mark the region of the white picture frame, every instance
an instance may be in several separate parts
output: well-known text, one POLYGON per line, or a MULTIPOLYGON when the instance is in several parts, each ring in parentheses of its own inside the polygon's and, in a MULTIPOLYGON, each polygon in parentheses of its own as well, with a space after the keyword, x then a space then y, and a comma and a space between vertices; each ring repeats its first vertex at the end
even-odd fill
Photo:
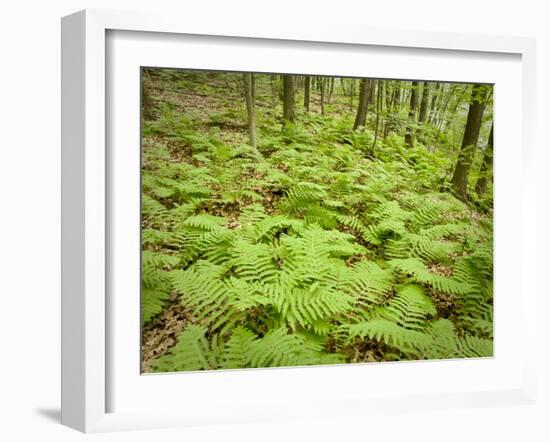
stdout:
MULTIPOLYGON (((535 324, 536 306, 535 266, 526 258, 535 256, 535 176, 534 172, 535 40, 525 38, 351 28, 343 26, 257 27, 253 23, 229 21, 225 23, 213 22, 206 19, 156 16, 150 14, 87 10, 63 18, 62 25, 62 375, 62 423, 84 432, 210 424, 349 414, 367 414, 375 410, 391 412, 410 410, 532 403, 536 394, 534 343, 535 324), (140 32, 140 38, 181 40, 189 36, 215 37, 219 40, 266 42, 275 47, 331 45, 349 49, 367 47, 383 50, 428 51, 434 59, 450 54, 470 54, 473 63, 491 55, 513 56, 520 71, 521 122, 515 127, 506 128, 520 143, 521 185, 516 191, 523 207, 516 220, 522 231, 517 251, 521 259, 521 276, 514 284, 520 291, 519 316, 524 346, 518 365, 509 380, 485 389, 478 386, 470 390, 450 391, 440 386, 425 394, 395 392, 374 397, 361 393, 339 397, 337 392, 309 401, 309 407, 276 404, 259 408, 252 403, 254 389, 231 405, 226 413, 228 403, 222 404, 217 412, 206 414, 203 408, 176 407, 169 400, 167 406, 154 409, 113 409, 110 396, 115 386, 111 339, 116 330, 112 323, 116 319, 108 293, 112 288, 109 271, 110 247, 117 230, 109 227, 117 198, 112 196, 109 183, 112 158, 108 150, 110 137, 105 123, 113 117, 108 109, 111 75, 106 75, 110 56, 118 56, 109 48, 108 34, 140 32)), ((254 386, 268 381, 276 386, 283 376, 305 384, 315 371, 331 378, 325 367, 302 369, 274 369, 223 373, 193 373, 193 381, 205 388, 253 379, 254 386)), ((483 372, 489 376, 494 366, 473 361, 468 366, 442 361, 430 368, 437 370, 443 367, 472 376, 483 372)), ((369 368, 359 364, 352 367, 336 367, 329 370, 353 370, 353 376, 359 376, 367 370, 400 372, 399 365, 372 364, 369 368)), ((419 363, 410 363, 407 374, 427 369, 419 363)), ((178 378, 160 375, 165 389, 178 378)), ((503 332, 513 324, 496 324, 503 332)), ((464 81, 484 78, 461 76, 464 81)), ((422 79, 428 79, 430 72, 426 70, 422 79)), ((130 351, 126 357, 135 358, 130 351)))

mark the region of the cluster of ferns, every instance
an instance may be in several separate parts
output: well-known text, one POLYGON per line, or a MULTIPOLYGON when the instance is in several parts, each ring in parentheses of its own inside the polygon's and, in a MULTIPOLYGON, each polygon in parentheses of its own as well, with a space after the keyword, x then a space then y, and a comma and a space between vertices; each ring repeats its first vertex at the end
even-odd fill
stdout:
POLYGON ((264 125, 262 141, 257 149, 244 144, 229 146, 215 133, 197 133, 177 111, 166 110, 158 120, 144 124, 142 179, 142 326, 160 314, 172 296, 190 313, 176 344, 151 363, 151 372, 337 364, 353 362, 485 357, 493 355, 493 257, 491 213, 480 213, 441 189, 441 177, 449 160, 444 155, 421 147, 405 148, 402 138, 391 134, 377 147, 376 158, 366 158, 360 144, 369 142, 367 132, 355 134, 337 121, 315 115, 282 131, 276 122, 264 125))

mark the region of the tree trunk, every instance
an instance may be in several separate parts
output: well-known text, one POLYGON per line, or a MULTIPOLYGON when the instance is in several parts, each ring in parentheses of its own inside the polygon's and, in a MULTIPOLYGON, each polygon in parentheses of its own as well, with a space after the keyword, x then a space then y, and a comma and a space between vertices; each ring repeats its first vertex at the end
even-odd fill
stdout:
POLYGON ((291 75, 283 75, 283 114, 284 124, 289 123, 295 123, 295 78, 291 75))
POLYGON ((324 115, 325 113, 325 94, 326 78, 322 77, 323 78, 320 78, 320 96, 321 114, 324 115))
POLYGON ((378 81, 376 80, 371 80, 370 83, 370 91, 368 97, 368 105, 374 104, 376 108, 376 106, 375 99, 376 101, 377 93, 378 81))
POLYGON ((248 118, 248 125, 249 143, 252 147, 256 147, 256 139, 255 116, 255 95, 254 74, 250 73, 243 73, 244 87, 244 92, 247 112, 248 118))
MULTIPOLYGON (((437 138, 442 128, 443 122, 445 120, 446 110, 449 103, 454 95, 456 90, 458 86, 454 84, 450 89, 447 97, 442 96, 440 101, 440 105, 441 109, 439 110, 439 114, 437 119, 437 123, 438 131, 436 137, 437 138)), ((442 94, 444 93, 444 85, 442 89, 442 94)))
POLYGON ((276 106, 277 98, 277 93, 276 80, 276 76, 274 75, 270 75, 271 96, 272 100, 272 106, 273 108, 276 106))
POLYGON ((149 91, 148 87, 149 79, 149 75, 146 69, 143 69, 141 79, 141 99, 142 113, 142 117, 144 121, 148 121, 153 120, 154 116, 152 106, 152 100, 149 91))
POLYGON ((428 122, 432 124, 434 120, 435 116, 435 112, 437 100, 439 94, 440 84, 438 81, 435 86, 434 92, 432 96, 429 115, 428 118, 428 122))
POLYGON ((463 201, 467 201, 467 192, 468 180, 473 158, 477 143, 481 126, 485 103, 486 88, 482 85, 473 85, 471 97, 463 139, 457 162, 451 182, 455 194, 463 201))
POLYGON ((308 75, 305 79, 304 88, 304 107, 307 113, 310 109, 310 87, 311 79, 308 75))
POLYGON ((419 81, 412 81, 412 88, 410 98, 410 102, 408 118, 407 131, 405 137, 405 141, 408 146, 413 148, 414 142, 414 122, 416 111, 417 104, 418 100, 418 90, 419 81))
POLYGON ((493 134, 494 122, 491 126, 490 134, 488 140, 487 146, 485 150, 483 161, 481 166, 478 179, 476 185, 476 193, 481 197, 486 191, 488 182, 491 175, 493 160, 493 134))
POLYGON ((387 80, 383 83, 385 83, 384 87, 385 93, 385 97, 386 111, 390 110, 392 106, 393 90, 393 83, 391 80, 387 80))
POLYGON ((330 103, 331 101, 332 96, 334 89, 334 82, 335 80, 333 76, 329 81, 329 87, 328 94, 327 103, 330 103))
POLYGON ((420 111, 418 120, 421 124, 425 122, 427 114, 428 105, 429 97, 429 83, 425 81, 424 83, 421 101, 420 107, 420 111))
POLYGON ((355 81, 354 79, 350 79, 350 110, 353 110, 353 101, 355 90, 355 81))
POLYGON ((382 110, 382 89, 383 91, 382 84, 382 80, 378 80, 377 83, 377 95, 376 108, 377 106, 376 114, 375 131, 375 135, 372 148, 371 150, 371 154, 374 155, 377 139, 378 139, 379 125, 380 114, 382 110))
POLYGON ((400 88, 400 81, 399 83, 398 81, 394 83, 394 91, 392 101, 392 108, 394 111, 398 111, 400 106, 400 97, 401 93, 400 88))
POLYGON ((370 82, 367 78, 362 78, 360 83, 359 102, 356 116, 353 129, 357 129, 357 128, 366 126, 366 119, 368 111, 368 103, 370 86, 370 82))

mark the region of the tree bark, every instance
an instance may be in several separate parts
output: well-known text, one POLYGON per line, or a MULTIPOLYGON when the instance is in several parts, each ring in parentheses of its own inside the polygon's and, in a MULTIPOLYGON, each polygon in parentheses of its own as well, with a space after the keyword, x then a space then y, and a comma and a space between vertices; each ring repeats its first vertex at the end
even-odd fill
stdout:
POLYGON ((334 89, 334 81, 335 81, 334 77, 333 77, 329 79, 329 85, 328 94, 327 103, 330 103, 334 89))
POLYGON ((488 182, 491 175, 492 168, 493 162, 493 133, 494 123, 492 123, 487 145, 486 149, 485 149, 483 161, 481 166, 478 179, 476 185, 476 193, 481 197, 486 191, 488 182))
POLYGON ((392 108, 395 111, 399 110, 400 104, 400 97, 401 93, 400 86, 400 82, 396 81, 394 84, 394 95, 392 99, 392 108))
POLYGON ((419 81, 412 81, 412 88, 410 98, 410 102, 408 118, 407 131, 405 137, 405 142, 409 147, 413 147, 414 143, 414 122, 416 111, 417 104, 418 100, 418 91, 419 81))
POLYGON ((428 118, 428 122, 433 124, 433 123, 435 116, 435 112, 437 100, 439 93, 440 88, 440 84, 438 81, 435 86, 434 92, 433 92, 431 101, 430 110, 428 118))
POLYGON ((272 107, 274 107, 276 106, 277 94, 277 88, 275 83, 276 81, 276 76, 274 75, 270 75, 271 96, 272 100, 272 107))
POLYGON ((366 78, 362 78, 360 83, 359 102, 356 116, 353 129, 355 130, 360 127, 366 127, 366 119, 368 111, 368 105, 370 85, 370 81, 366 78))
POLYGON ((308 75, 305 79, 304 86, 304 107, 307 113, 310 109, 310 87, 311 79, 308 75))
POLYGON ((467 201, 467 192, 468 180, 473 158, 477 144, 485 105, 486 88, 482 85, 473 85, 471 97, 463 139, 457 162, 451 182, 455 194, 463 201, 467 201))
POLYGON ((375 100, 377 96, 377 92, 378 82, 377 80, 371 80, 370 83, 370 91, 368 97, 368 105, 374 104, 376 106, 375 100))
POLYGON ((154 117, 152 107, 152 100, 149 91, 147 83, 149 82, 149 75, 146 69, 143 69, 141 79, 141 99, 142 113, 142 117, 144 121, 148 121, 153 120, 154 117))
POLYGON ((381 80, 377 80, 377 93, 376 108, 377 106, 376 114, 375 131, 375 135, 372 148, 371 150, 371 154, 374 155, 376 144, 378 138, 379 128, 379 122, 380 116, 382 109, 382 90, 383 90, 381 80))
POLYGON ((427 114, 428 105, 429 97, 429 83, 425 80, 423 87, 422 97, 421 100, 419 116, 418 120, 421 124, 425 122, 427 114))
POLYGON ((385 93, 386 111, 388 111, 392 108, 393 90, 393 82, 390 80, 386 80, 384 90, 385 88, 385 93))
POLYGON ((255 95, 254 74, 250 73, 243 73, 244 90, 245 100, 248 118, 248 125, 249 143, 252 147, 256 147, 256 138, 255 115, 255 95))
POLYGON ((295 123, 295 78, 291 75, 283 75, 283 114, 284 124, 289 123, 295 123))
POLYGON ((320 96, 321 114, 324 115, 325 113, 325 94, 326 82, 326 78, 322 77, 320 79, 320 96))
POLYGON ((350 110, 353 110, 353 101, 355 90, 355 81, 354 79, 350 79, 350 110))

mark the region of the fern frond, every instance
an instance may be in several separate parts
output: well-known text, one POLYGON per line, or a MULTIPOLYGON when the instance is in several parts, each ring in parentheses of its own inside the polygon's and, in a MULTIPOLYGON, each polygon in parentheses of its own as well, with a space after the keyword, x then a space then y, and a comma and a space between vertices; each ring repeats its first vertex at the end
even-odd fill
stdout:
POLYGON ((354 297, 356 304, 367 307, 371 305, 380 303, 392 287, 394 278, 392 269, 383 269, 374 262, 368 262, 362 261, 355 264, 348 269, 340 279, 339 288, 354 297))
POLYGON ((193 311, 196 316, 197 320, 211 326, 213 329, 224 324, 232 319, 235 312, 232 312, 228 301, 228 294, 226 286, 218 279, 215 279, 208 268, 201 272, 195 269, 191 268, 187 270, 175 270, 170 273, 174 287, 181 296, 181 303, 193 311))
POLYGON ((303 222, 299 220, 293 219, 283 215, 277 215, 265 218, 256 223, 253 228, 253 237, 255 241, 270 240, 278 233, 289 229, 298 230, 303 226, 303 222))
POLYGON ((199 215, 191 216, 186 219, 181 225, 187 227, 200 230, 207 231, 219 230, 227 222, 225 218, 211 215, 207 214, 201 214, 199 215))
POLYGON ((424 333, 415 330, 411 330, 400 326, 394 322, 386 319, 374 319, 365 322, 343 326, 347 332, 350 340, 357 337, 364 339, 366 338, 378 341, 382 341, 389 345, 397 348, 403 351, 408 352, 417 347, 425 347, 430 341, 430 337, 424 333))
POLYGON ((168 272, 161 270, 150 262, 145 261, 143 265, 141 275, 142 280, 141 301, 141 318, 142 324, 146 324, 155 316, 162 311, 165 302, 170 296, 171 286, 168 272))
POLYGON ((398 240, 389 240, 385 247, 385 255, 391 258, 412 258, 417 257, 425 260, 429 262, 440 263, 451 263, 451 255, 459 252, 463 249, 461 244, 452 242, 435 240, 425 236, 414 234, 407 234, 398 240))
POLYGON ((168 372, 198 370, 206 370, 212 368, 209 363, 207 357, 209 350, 209 343, 205 336, 206 328, 201 326, 189 324, 182 332, 179 336, 176 345, 168 351, 169 353, 155 360, 153 364, 154 368, 159 371, 168 372))
POLYGON ((267 287, 271 296, 273 304, 276 309, 286 323, 288 323, 294 330, 298 324, 305 329, 312 329, 320 326, 320 321, 326 321, 335 316, 342 314, 350 309, 353 298, 349 295, 345 293, 332 290, 315 283, 306 288, 293 287, 290 283, 278 283, 267 287))
POLYGON ((427 317, 436 315, 436 310, 430 298, 425 295, 424 290, 419 286, 410 284, 401 288, 395 296, 383 307, 376 311, 375 316, 389 320, 405 328, 420 330, 425 328, 427 317))
POLYGON ((255 334, 247 329, 242 327, 238 327, 233 330, 230 338, 226 344, 221 357, 220 368, 225 368, 229 369, 234 368, 243 368, 247 366, 249 358, 248 354, 252 342, 257 338, 255 334))
POLYGON ((484 339, 471 335, 467 335, 457 340, 456 351, 450 357, 462 358, 493 357, 493 343, 492 339, 484 339))
POLYGON ((177 256, 175 256, 163 253, 146 250, 142 252, 142 264, 145 266, 149 266, 157 268, 166 268, 170 269, 179 263, 179 260, 177 256))
POLYGON ((233 243, 231 250, 231 259, 230 263, 234 269, 235 273, 241 278, 248 282, 260 281, 265 282, 270 282, 275 278, 278 267, 274 259, 274 255, 270 246, 261 243, 251 244, 243 240, 238 240, 233 243))
POLYGON ((389 266, 390 265, 400 272, 411 276, 414 281, 422 284, 426 284, 441 292, 460 295, 468 293, 472 288, 469 284, 450 277, 443 276, 430 272, 422 261, 416 258, 410 258, 406 259, 396 259, 388 261, 389 266))

